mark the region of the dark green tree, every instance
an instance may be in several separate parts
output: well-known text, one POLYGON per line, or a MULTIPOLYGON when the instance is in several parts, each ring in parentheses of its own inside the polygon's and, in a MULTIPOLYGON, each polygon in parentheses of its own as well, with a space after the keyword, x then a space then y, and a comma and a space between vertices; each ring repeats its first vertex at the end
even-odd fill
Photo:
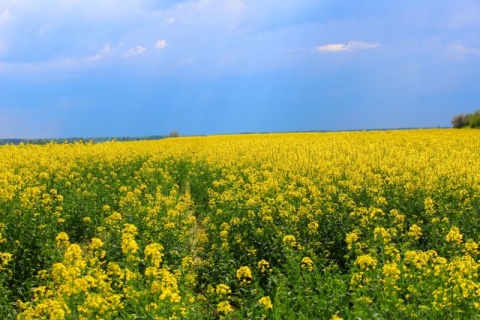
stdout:
POLYGON ((469 123, 468 115, 464 114, 460 114, 455 116, 454 116, 451 121, 453 128, 462 128, 468 125, 469 123))
POLYGON ((480 115, 475 115, 471 117, 469 122, 469 126, 472 128, 480 128, 480 115))

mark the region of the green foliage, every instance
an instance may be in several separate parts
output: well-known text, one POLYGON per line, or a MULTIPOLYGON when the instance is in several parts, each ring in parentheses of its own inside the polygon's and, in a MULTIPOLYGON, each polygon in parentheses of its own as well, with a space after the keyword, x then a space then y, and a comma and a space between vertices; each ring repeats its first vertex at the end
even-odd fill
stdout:
POLYGON ((469 126, 472 128, 480 128, 480 115, 476 115, 472 117, 471 118, 469 122, 469 126))
POLYGON ((475 128, 480 128, 480 110, 478 110, 471 114, 460 114, 453 117, 451 122, 454 129, 455 128, 462 128, 466 127, 475 128))

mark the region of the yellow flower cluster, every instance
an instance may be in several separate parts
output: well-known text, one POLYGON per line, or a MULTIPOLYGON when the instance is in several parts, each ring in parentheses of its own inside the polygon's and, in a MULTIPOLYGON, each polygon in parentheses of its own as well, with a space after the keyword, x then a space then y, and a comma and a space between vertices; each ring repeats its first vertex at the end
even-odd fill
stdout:
POLYGON ((251 283, 252 279, 253 278, 251 269, 247 266, 242 266, 237 270, 236 275, 237 279, 239 280, 241 284, 247 284, 251 283))
POLYGON ((283 243, 288 246, 295 247, 297 244, 295 237, 296 236, 291 235, 287 235, 283 237, 283 243))
POLYGON ((314 271, 313 270, 314 264, 310 257, 305 257, 302 259, 302 263, 301 266, 306 269, 310 272, 314 271))
POLYGON ((454 226, 455 227, 452 227, 448 233, 445 238, 447 242, 452 242, 458 244, 459 244, 462 242, 463 236, 460 232, 459 228, 454 226))
POLYGON ((412 237, 415 240, 419 240, 422 235, 422 229, 417 224, 413 224, 409 229, 408 236, 412 237))
POLYGON ((229 286, 224 284, 219 284, 216 288, 216 293, 222 296, 227 296, 225 295, 231 294, 231 290, 229 286))
POLYGON ((375 268, 377 264, 377 260, 372 257, 373 256, 366 254, 368 255, 362 255, 356 258, 355 265, 356 265, 362 269, 366 270, 375 268))
POLYGON ((480 138, 478 130, 406 130, 400 131, 316 133, 193 137, 153 141, 1 146, 0 155, 0 293, 6 297, 1 299, 0 312, 8 309, 20 319, 41 318, 185 318, 252 317, 294 317, 277 313, 295 310, 307 318, 315 317, 315 310, 330 310, 322 317, 335 319, 343 315, 355 318, 428 318, 432 313, 441 318, 474 318, 480 307, 479 249, 480 219, 480 138), (304 301, 310 307, 283 308, 277 301, 304 301), (22 284, 21 290, 10 290, 10 283, 22 284), (281 296, 283 289, 293 300, 281 296))
POLYGON ((234 310, 233 308, 228 301, 223 301, 219 303, 217 307, 217 311, 220 313, 227 314, 233 311, 234 310))
POLYGON ((263 259, 259 261, 258 264, 257 264, 260 271, 260 273, 264 274, 268 272, 266 271, 269 271, 270 266, 269 262, 263 259))
POLYGON ((273 307, 273 305, 271 301, 270 297, 266 296, 263 297, 258 300, 259 304, 263 306, 266 310, 274 308, 273 307))

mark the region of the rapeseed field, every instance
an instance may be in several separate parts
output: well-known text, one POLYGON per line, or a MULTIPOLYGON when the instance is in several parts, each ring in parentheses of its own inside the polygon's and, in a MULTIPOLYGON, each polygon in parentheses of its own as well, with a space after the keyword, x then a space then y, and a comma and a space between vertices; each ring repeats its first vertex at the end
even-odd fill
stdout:
POLYGON ((23 319, 463 319, 480 318, 479 242, 480 228, 480 131, 445 129, 398 131, 275 134, 174 138, 159 141, 0 146, 0 317, 23 319))

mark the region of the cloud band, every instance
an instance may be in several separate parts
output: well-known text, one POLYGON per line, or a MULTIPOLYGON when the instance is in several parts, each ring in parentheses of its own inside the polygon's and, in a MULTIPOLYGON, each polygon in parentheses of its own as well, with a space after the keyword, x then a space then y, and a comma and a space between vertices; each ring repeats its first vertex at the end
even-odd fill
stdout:
POLYGON ((350 42, 335 44, 329 44, 316 47, 315 50, 319 52, 349 52, 361 50, 372 49, 379 47, 381 45, 378 43, 370 43, 362 41, 348 41, 350 42))

